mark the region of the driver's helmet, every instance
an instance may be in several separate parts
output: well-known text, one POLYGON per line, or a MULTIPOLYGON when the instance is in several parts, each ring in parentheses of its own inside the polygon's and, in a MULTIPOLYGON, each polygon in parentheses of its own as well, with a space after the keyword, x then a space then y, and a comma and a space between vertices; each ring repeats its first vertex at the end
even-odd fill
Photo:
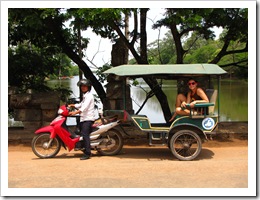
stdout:
POLYGON ((88 86, 90 92, 92 86, 90 81, 87 79, 82 79, 78 81, 77 86, 81 87, 79 86, 83 85, 88 86))

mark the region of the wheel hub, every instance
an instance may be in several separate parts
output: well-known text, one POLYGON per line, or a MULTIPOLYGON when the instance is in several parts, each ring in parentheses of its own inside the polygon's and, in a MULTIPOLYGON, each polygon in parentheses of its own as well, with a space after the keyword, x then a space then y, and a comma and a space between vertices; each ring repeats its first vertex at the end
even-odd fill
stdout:
POLYGON ((44 150, 45 148, 45 150, 48 149, 48 142, 44 142, 42 146, 44 150))
POLYGON ((102 148, 111 148, 115 146, 116 142, 114 140, 110 139, 111 140, 103 140, 103 141, 100 146, 102 148))
POLYGON ((183 145, 183 147, 186 151, 187 150, 190 148, 190 144, 185 142, 183 145))

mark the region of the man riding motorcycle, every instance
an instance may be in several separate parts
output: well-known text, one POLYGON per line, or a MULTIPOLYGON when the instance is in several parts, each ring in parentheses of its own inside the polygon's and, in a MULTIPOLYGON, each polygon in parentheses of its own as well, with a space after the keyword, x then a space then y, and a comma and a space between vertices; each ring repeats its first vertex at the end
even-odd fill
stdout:
POLYGON ((72 107, 73 107, 77 109, 78 110, 69 113, 69 116, 80 114, 80 125, 81 135, 83 136, 84 154, 80 159, 81 160, 85 160, 90 158, 91 154, 90 138, 90 134, 92 131, 92 126, 94 122, 95 118, 94 107, 94 98, 92 94, 90 92, 92 86, 90 81, 86 79, 80 79, 82 80, 78 81, 77 86, 79 86, 83 94, 83 98, 81 102, 76 104, 71 104, 67 106, 72 107))

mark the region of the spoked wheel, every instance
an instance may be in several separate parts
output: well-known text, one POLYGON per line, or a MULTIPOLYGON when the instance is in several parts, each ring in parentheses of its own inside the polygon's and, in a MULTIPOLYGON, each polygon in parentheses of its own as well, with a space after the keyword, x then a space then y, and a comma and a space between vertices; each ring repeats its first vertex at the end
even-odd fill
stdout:
POLYGON ((60 141, 56 138, 50 138, 50 133, 43 133, 36 135, 33 139, 31 144, 32 146, 32 150, 36 156, 37 156, 40 158, 48 158, 55 157, 58 153, 60 150, 61 146, 60 141))
POLYGON ((121 150, 123 146, 123 139, 121 133, 116 130, 110 129, 112 130, 110 130, 103 134, 102 139, 104 140, 100 143, 101 144, 97 146, 97 150, 101 155, 108 156, 114 155, 118 154, 121 150))
POLYGON ((202 143, 200 138, 194 131, 188 130, 180 130, 173 135, 170 141, 170 148, 174 156, 180 160, 187 161, 193 160, 194 159, 198 156, 201 151, 202 147, 202 143))

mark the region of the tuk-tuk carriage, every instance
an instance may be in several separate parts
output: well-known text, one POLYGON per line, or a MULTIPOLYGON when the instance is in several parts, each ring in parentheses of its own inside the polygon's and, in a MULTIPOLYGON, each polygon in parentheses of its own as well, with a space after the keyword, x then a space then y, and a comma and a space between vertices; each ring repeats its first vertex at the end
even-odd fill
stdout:
POLYGON ((113 74, 120 77, 133 79, 147 77, 153 77, 157 79, 183 80, 181 81, 184 82, 190 77, 203 78, 208 85, 205 85, 205 93, 207 94, 209 101, 208 103, 201 103, 195 104, 195 109, 202 109, 196 115, 189 106, 189 103, 187 106, 191 111, 189 116, 177 116, 175 120, 171 123, 157 124, 151 124, 147 116, 145 115, 133 114, 129 114, 125 109, 121 110, 108 110, 104 111, 104 115, 117 115, 121 120, 120 126, 125 134, 130 135, 126 127, 130 124, 136 127, 140 131, 148 137, 149 145, 167 145, 175 157, 180 160, 187 161, 193 160, 200 154, 202 147, 202 141, 210 139, 215 132, 219 119, 219 99, 220 95, 218 93, 220 86, 220 81, 221 75, 228 73, 216 64, 173 64, 171 65, 123 65, 111 68, 103 73, 108 74, 113 74), (217 89, 212 89, 211 83, 213 78, 217 79, 217 89), (216 102, 218 105, 218 112, 214 112, 216 102))

